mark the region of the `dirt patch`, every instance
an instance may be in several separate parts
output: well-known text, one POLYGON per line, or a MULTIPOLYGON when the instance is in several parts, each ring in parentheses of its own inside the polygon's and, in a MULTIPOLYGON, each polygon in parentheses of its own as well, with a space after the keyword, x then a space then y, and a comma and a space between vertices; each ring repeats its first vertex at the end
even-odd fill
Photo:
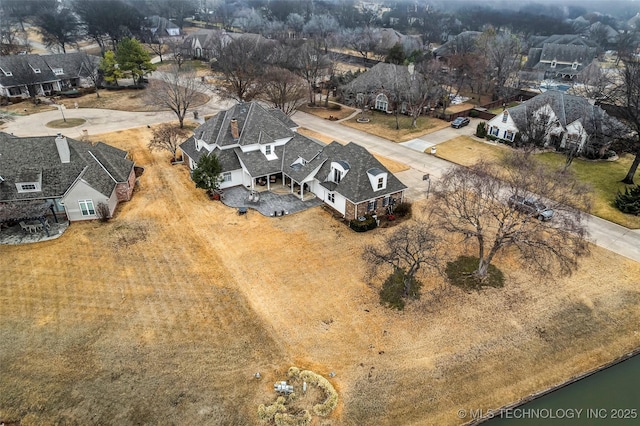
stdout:
MULTIPOLYGON (((258 425, 257 407, 274 401, 273 382, 285 379, 289 365, 297 365, 329 377, 340 397, 337 409, 321 425, 459 424, 457 409, 494 409, 606 362, 639 346, 640 300, 637 288, 640 265, 597 247, 572 277, 541 280, 518 269, 507 253, 496 261, 506 276, 505 287, 468 293, 452 288, 438 298, 425 297, 441 283, 426 281, 423 298, 399 313, 382 308, 378 301, 379 281, 365 282, 361 248, 388 230, 380 229, 362 234, 352 232, 320 207, 277 219, 254 214, 243 218, 195 188, 185 167, 169 165, 168 154, 145 149, 151 131, 145 127, 98 137, 130 152, 145 172, 131 202, 124 203, 110 222, 73 223, 60 239, 38 244, 0 247, 4 277, 0 286, 0 339, 11 344, 0 347, 0 383, 9 383, 0 394, 0 416, 5 422, 95 424, 131 423, 222 424, 258 425)), ((451 246, 452 255, 468 252, 463 244, 451 246)))

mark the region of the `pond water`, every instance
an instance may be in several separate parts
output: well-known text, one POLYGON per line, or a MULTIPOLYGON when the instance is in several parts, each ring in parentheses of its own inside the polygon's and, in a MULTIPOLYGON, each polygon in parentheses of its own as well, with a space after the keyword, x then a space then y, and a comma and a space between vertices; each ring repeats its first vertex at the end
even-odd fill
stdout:
POLYGON ((575 425, 640 425, 640 354, 560 389, 514 409, 505 411, 502 418, 494 418, 483 424, 493 426, 511 426, 540 425, 549 426, 560 425, 564 426, 575 425))

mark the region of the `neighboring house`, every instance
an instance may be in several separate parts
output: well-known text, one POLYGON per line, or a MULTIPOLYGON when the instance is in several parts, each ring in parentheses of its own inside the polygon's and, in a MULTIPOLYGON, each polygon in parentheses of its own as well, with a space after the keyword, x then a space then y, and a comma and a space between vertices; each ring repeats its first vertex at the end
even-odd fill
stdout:
POLYGON ((395 102, 399 103, 400 113, 406 113, 409 106, 405 98, 410 94, 411 90, 417 90, 416 86, 422 79, 421 73, 416 72, 413 63, 407 66, 384 63, 379 63, 346 85, 341 87, 341 90, 345 103, 361 107, 367 106, 373 109, 389 113, 393 112, 395 102))
POLYGON ((620 128, 620 123, 599 107, 591 103, 588 99, 566 94, 560 91, 550 90, 514 107, 506 109, 487 123, 488 134, 504 140, 513 142, 518 133, 524 134, 533 125, 527 121, 533 119, 547 120, 549 124, 544 126, 546 133, 546 145, 552 145, 558 148, 576 149, 576 152, 581 152, 590 139, 597 138, 606 142, 618 133, 614 129, 620 128))
POLYGON ((433 50, 434 57, 445 61, 452 56, 469 53, 476 50, 476 41, 482 33, 477 31, 465 31, 457 35, 453 36, 446 42, 437 48, 433 50))
POLYGON ((151 34, 153 38, 159 38, 176 37, 181 35, 180 28, 176 24, 165 18, 155 15, 146 19, 144 29, 148 30, 151 34))
POLYGON ((206 60, 210 60, 216 57, 221 48, 229 44, 232 40, 240 38, 247 38, 255 40, 256 42, 269 40, 258 34, 244 33, 230 33, 223 30, 201 29, 186 37, 181 47, 181 52, 183 56, 196 58, 206 60))
POLYGON ((532 40, 524 70, 530 72, 537 72, 539 80, 552 78, 573 79, 588 65, 597 57, 598 46, 593 42, 576 35, 555 35, 547 37, 537 37, 532 40))
POLYGON ((306 192, 308 198, 310 192, 348 219, 353 219, 368 213, 384 214, 391 205, 402 202, 406 187, 376 159, 367 150, 352 142, 343 146, 336 142, 326 145, 308 138, 296 132, 298 125, 279 110, 266 109, 256 102, 238 104, 230 109, 219 113, 194 130, 194 135, 180 146, 191 170, 195 168, 200 157, 211 152, 217 156, 223 168, 221 189, 240 185, 253 189, 261 182, 270 190, 272 185, 281 185, 290 188, 290 192, 304 200, 306 192))
POLYGON ((63 136, 17 137, 4 133, 0 133, 0 204, 7 205, 24 202, 33 203, 39 200, 55 213, 64 213, 70 221, 97 219, 96 208, 99 203, 107 203, 111 215, 120 202, 130 200, 135 183, 134 163, 126 158, 126 152, 101 142, 94 144, 70 139, 63 136))
POLYGON ((409 55, 416 50, 422 50, 423 44, 420 36, 413 36, 405 35, 391 28, 382 28, 380 31, 380 43, 378 47, 381 50, 385 51, 390 49, 397 45, 402 46, 406 54, 409 55))
POLYGON ((87 77, 98 67, 100 58, 80 52, 45 55, 18 55, 0 56, 0 95, 9 98, 25 98, 39 96, 50 96, 56 93, 76 88, 93 86, 93 82, 87 77), (88 67, 92 67, 91 71, 88 67))

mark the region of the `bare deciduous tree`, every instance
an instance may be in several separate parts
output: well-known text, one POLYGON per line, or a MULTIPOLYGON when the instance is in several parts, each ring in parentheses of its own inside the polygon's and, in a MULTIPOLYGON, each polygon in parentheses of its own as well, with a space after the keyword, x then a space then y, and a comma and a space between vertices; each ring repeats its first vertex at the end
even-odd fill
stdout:
POLYGON ((148 146, 149 150, 153 151, 158 150, 163 151, 168 151, 172 154, 174 163, 176 159, 177 150, 182 142, 187 138, 188 134, 187 130, 168 123, 164 123, 152 129, 152 139, 149 141, 148 146))
POLYGON ((245 35, 225 44, 221 41, 213 66, 214 70, 219 72, 223 75, 224 83, 220 85, 219 89, 225 97, 247 102, 252 100, 261 93, 262 89, 260 84, 265 67, 273 47, 271 42, 261 38, 249 35, 245 35))
POLYGON ((432 212, 437 218, 443 229, 475 245, 477 249, 478 265, 473 275, 480 281, 487 277, 488 269, 498 253, 508 250, 519 259, 522 266, 543 275, 559 273, 568 275, 578 267, 578 259, 589 252, 583 211, 588 211, 590 204, 589 188, 577 181, 570 172, 562 169, 552 169, 538 162, 533 158, 522 153, 513 153, 500 165, 481 162, 468 168, 458 167, 450 169, 443 177, 435 193, 436 202, 432 212), (509 201, 512 196, 539 199, 556 212, 550 221, 538 220, 537 214, 523 212, 509 201))
POLYGON ((181 68, 176 65, 172 65, 169 70, 161 73, 156 73, 158 79, 153 82, 153 87, 146 91, 151 100, 158 105, 165 106, 175 113, 178 119, 181 129, 184 125, 184 120, 188 109, 198 94, 201 84, 196 75, 196 70, 181 68))
POLYGON ((305 102, 307 84, 303 79, 290 71, 279 67, 270 67, 264 75, 263 92, 260 98, 268 102, 288 115, 292 115, 297 109, 301 105, 305 102))
POLYGON ((369 267, 369 274, 374 277, 382 269, 390 274, 397 270, 404 271, 403 280, 404 288, 402 297, 408 297, 412 292, 411 284, 416 280, 418 274, 422 269, 427 268, 437 271, 442 263, 440 251, 440 239, 433 231, 433 224, 426 220, 422 219, 414 223, 400 226, 390 233, 385 235, 381 240, 374 244, 370 244, 364 247, 363 256, 369 267))

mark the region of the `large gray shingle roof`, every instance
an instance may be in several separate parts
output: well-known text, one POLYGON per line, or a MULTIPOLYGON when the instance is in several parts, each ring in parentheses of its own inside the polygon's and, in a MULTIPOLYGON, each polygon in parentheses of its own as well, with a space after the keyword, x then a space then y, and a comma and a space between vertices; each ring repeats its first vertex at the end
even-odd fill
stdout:
POLYGON ((0 175, 5 180, 0 185, 0 201, 8 201, 20 199, 30 199, 53 198, 62 196, 79 177, 105 196, 110 196, 117 183, 127 181, 134 163, 126 158, 126 152, 102 143, 96 145, 67 138, 70 154, 70 163, 62 163, 57 150, 54 136, 19 138, 0 132, 0 175), (18 193, 14 183, 19 182, 25 171, 42 173, 42 191, 26 193, 18 193))
POLYGON ((339 193, 354 203, 358 203, 376 198, 382 195, 402 191, 407 188, 372 155, 366 149, 361 146, 351 142, 346 145, 342 145, 334 141, 325 147, 323 154, 327 159, 319 170, 318 175, 319 180, 323 181, 327 179, 330 173, 331 161, 345 161, 349 164, 350 168, 338 184, 332 185, 331 189, 339 193), (374 191, 368 178, 367 173, 371 169, 377 169, 388 173, 387 181, 387 185, 384 190, 374 191))

